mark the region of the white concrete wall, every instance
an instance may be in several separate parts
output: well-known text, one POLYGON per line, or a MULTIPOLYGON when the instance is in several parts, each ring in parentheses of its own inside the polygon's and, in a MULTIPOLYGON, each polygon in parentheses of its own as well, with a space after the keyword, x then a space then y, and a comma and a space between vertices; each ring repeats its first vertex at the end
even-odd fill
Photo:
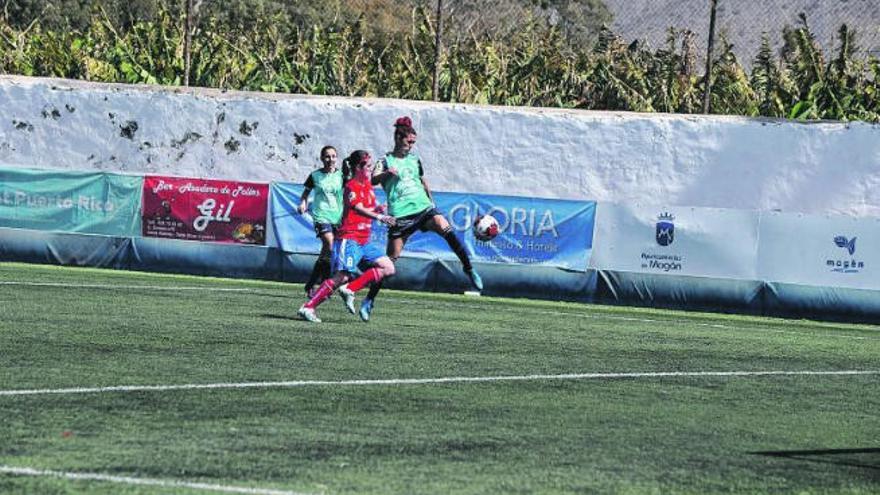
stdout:
POLYGON ((343 154, 360 147, 378 154, 392 147, 392 122, 400 115, 411 115, 421 136, 416 149, 423 158, 431 187, 440 190, 606 201, 642 205, 659 204, 880 217, 880 126, 861 123, 795 123, 734 117, 710 117, 455 105, 393 100, 303 96, 141 86, 114 85, 0 75, 0 166, 119 171, 262 181, 303 179, 316 164, 320 147, 329 142, 343 154))

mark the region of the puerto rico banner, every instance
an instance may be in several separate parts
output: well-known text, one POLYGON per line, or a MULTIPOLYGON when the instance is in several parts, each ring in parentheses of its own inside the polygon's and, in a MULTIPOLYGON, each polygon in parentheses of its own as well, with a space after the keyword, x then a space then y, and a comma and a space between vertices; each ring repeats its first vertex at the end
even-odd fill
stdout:
POLYGON ((762 214, 760 230, 759 261, 759 275, 763 280, 804 285, 880 290, 880 219, 839 216, 821 216, 786 213, 768 212, 762 214))
POLYGON ((268 184, 218 180, 159 176, 145 176, 143 186, 142 233, 144 237, 156 237, 174 239, 264 245, 266 237, 266 215, 269 191, 268 184))
POLYGON ((685 207, 649 207, 604 203, 599 204, 595 244, 591 266, 598 269, 669 275, 702 276, 746 280, 757 280, 758 224, 759 218, 757 211, 685 207))
MULTIPOLYGON (((586 271, 591 251, 596 203, 587 201, 571 201, 518 197, 435 192, 434 197, 437 207, 451 223, 474 261, 481 262, 553 266, 578 271, 586 271), (491 214, 500 222, 501 232, 495 239, 487 242, 476 241, 471 227, 475 218, 483 214, 491 214)), ((273 227, 273 243, 283 251, 316 254, 320 251, 320 243, 315 237, 309 215, 299 215, 297 209, 302 191, 301 184, 273 183, 270 209, 273 227)), ((410 237, 404 250, 403 256, 450 260, 457 259, 440 235, 419 232, 410 237)), ((385 246, 388 231, 384 225, 374 221, 371 242, 385 246)), ((384 195, 380 187, 375 191, 379 202, 384 203, 384 195)))
POLYGON ((84 233, 118 236, 137 236, 140 229, 139 211, 141 199, 142 177, 96 172, 75 172, 14 168, 0 168, 0 227, 84 233))

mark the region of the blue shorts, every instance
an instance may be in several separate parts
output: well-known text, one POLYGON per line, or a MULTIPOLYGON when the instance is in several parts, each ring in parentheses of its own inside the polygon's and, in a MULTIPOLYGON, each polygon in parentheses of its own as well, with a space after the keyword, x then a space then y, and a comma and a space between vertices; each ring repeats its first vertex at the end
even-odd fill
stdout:
POLYGON ((332 272, 343 271, 353 273, 357 272, 360 264, 365 264, 372 265, 380 258, 386 256, 385 252, 373 244, 360 245, 355 241, 348 239, 335 239, 333 244, 332 267, 332 272))

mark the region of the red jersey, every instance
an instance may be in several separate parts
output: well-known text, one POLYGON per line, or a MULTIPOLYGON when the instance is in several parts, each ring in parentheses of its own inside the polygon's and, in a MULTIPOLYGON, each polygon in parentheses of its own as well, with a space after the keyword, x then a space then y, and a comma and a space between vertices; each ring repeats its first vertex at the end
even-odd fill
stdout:
POLYGON ((363 215, 354 210, 354 206, 358 204, 367 209, 376 208, 376 197, 370 179, 368 178, 363 182, 356 179, 352 179, 346 183, 344 194, 344 206, 341 224, 339 228, 337 238, 355 240, 358 244, 364 245, 369 241, 373 219, 363 215))

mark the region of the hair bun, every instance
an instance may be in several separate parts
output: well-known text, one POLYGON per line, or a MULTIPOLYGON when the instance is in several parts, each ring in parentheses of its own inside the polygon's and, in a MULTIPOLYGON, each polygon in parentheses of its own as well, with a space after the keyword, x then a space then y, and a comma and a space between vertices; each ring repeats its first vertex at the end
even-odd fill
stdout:
POLYGON ((412 122, 411 118, 407 116, 402 116, 404 117, 399 117, 395 122, 394 126, 397 127, 412 127, 412 122))

